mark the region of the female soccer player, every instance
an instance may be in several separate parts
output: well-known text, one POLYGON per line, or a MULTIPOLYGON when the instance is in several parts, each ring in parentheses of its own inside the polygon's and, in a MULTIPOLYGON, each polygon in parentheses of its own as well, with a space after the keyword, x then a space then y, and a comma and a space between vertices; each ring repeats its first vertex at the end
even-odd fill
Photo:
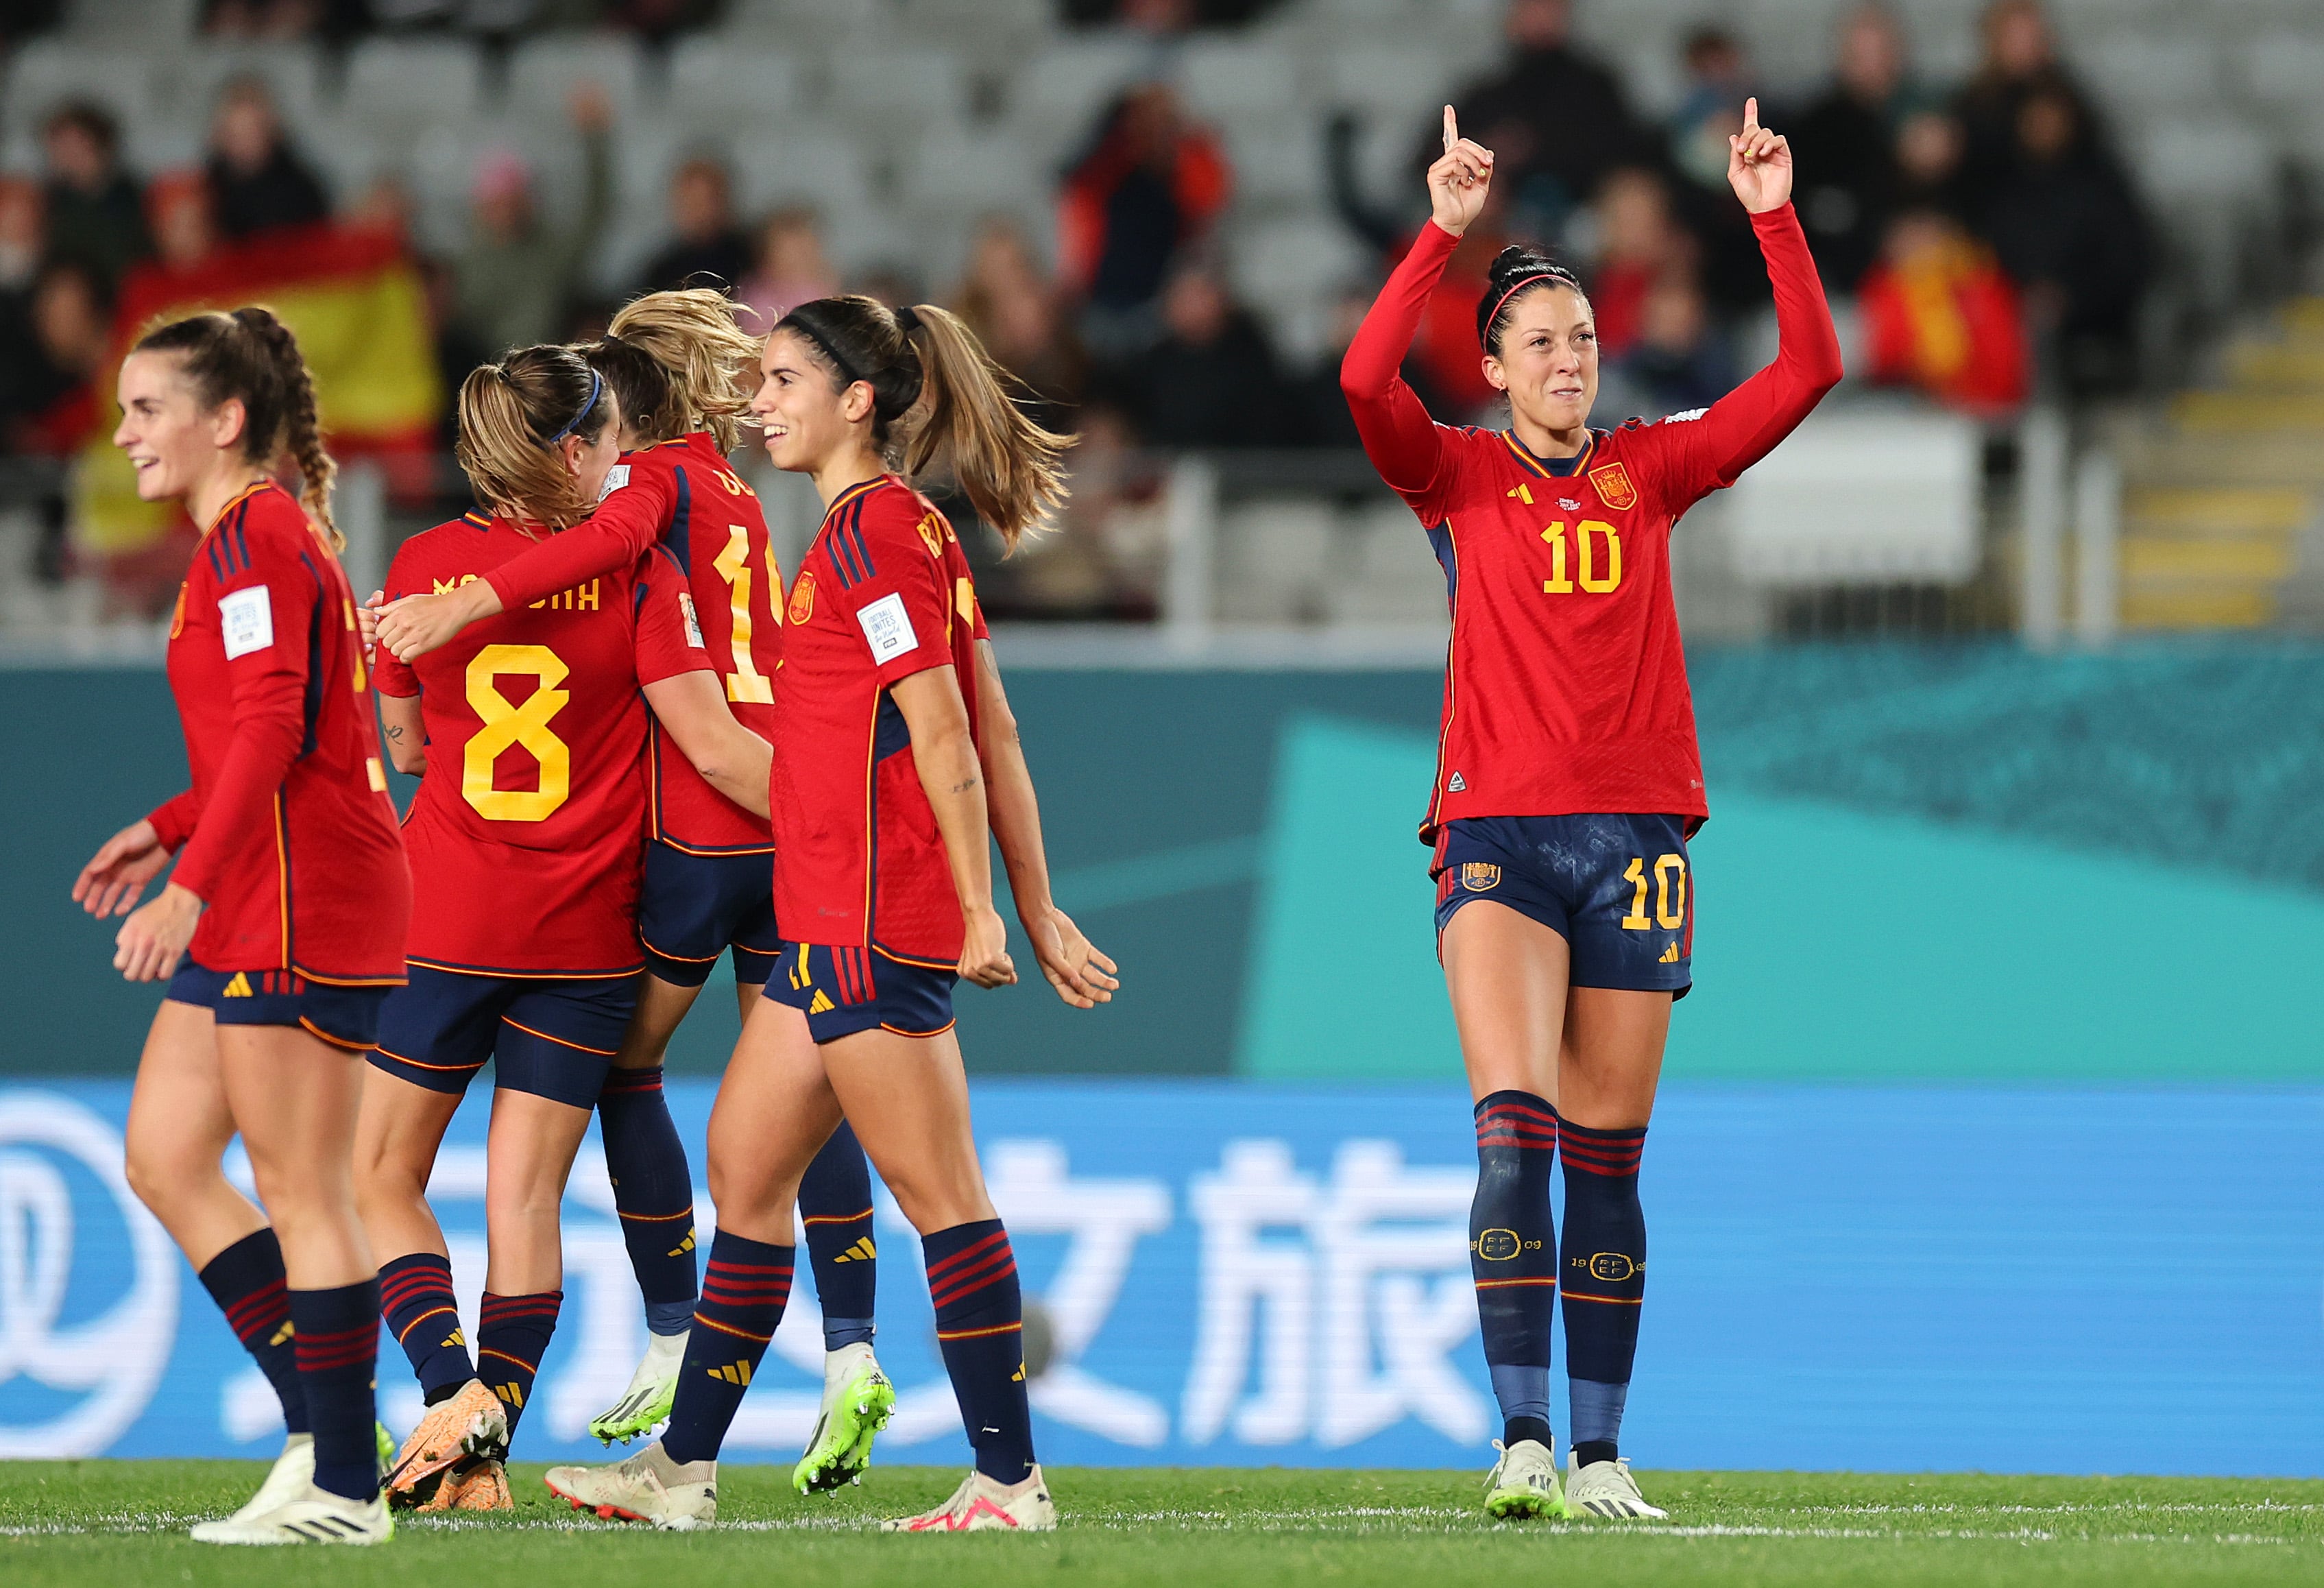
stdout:
POLYGON ((978 611, 966 559, 947 521, 901 478, 945 464, 983 518, 1011 545, 1062 498, 1061 442, 1013 407, 993 365, 960 321, 931 306, 897 313, 865 297, 816 300, 789 312, 769 337, 752 409, 775 466, 811 475, 827 512, 788 596, 784 665, 775 682, 775 887, 780 959, 731 1060, 709 1129, 709 1166, 719 1219, 670 1424, 662 1438, 617 1467, 552 1469, 548 1484, 577 1507, 680 1528, 715 1519, 716 1454, 780 1317, 793 1273, 792 1205, 809 1163, 844 1114, 922 1239, 939 1342, 977 1460, 946 1504, 890 1528, 946 1531, 1054 1528, 1056 1515, 1033 1452, 1022 1366, 1020 1293, 1008 1237, 986 1195, 975 1152, 950 995, 959 976, 990 988, 1016 980, 992 898, 987 833, 998 839, 1034 955, 1063 999, 1082 1009, 1111 999, 1114 966, 1051 901, 1034 791, 978 611), (918 421, 906 437, 890 433, 908 412, 918 421))
MULTIPOLYGON (((608 1166, 629 1250, 649 1313, 650 1347, 622 1398, 590 1425, 601 1440, 636 1438, 669 1416, 696 1300, 691 1173, 662 1095, 662 1057, 721 953, 732 948, 739 1007, 745 1020, 774 965, 770 824, 711 787, 650 719, 650 825, 638 926, 648 965, 632 1025, 599 1104, 608 1166)), ((772 738, 772 683, 780 662, 782 586, 755 492, 728 466, 760 345, 737 326, 733 303, 714 290, 652 292, 625 306, 588 355, 621 399, 625 456, 612 495, 627 512, 650 504, 659 540, 684 570, 728 709, 757 735, 772 738)), ((832 1489, 861 1473, 895 1397, 872 1351, 877 1267, 868 1166, 853 1133, 844 1123, 809 1168, 798 1197, 822 1310, 825 1353, 822 1412, 793 1477, 800 1492, 832 1489)))
MULTIPOLYGON (((631 1017, 639 959, 633 928, 643 836, 642 765, 648 704, 706 777, 733 798, 762 808, 770 751, 725 710, 674 564, 657 551, 624 571, 592 578, 475 629, 412 669, 383 655, 377 665, 383 722, 398 769, 423 776, 405 831, 418 897, 407 955, 411 983, 387 1001, 364 1099, 356 1155, 358 1195, 382 1266, 383 1315, 410 1358, 429 1407, 389 1476, 390 1502, 434 1510, 506 1510, 510 1503, 500 1459, 528 1400, 561 1304, 558 1209, 570 1166, 631 1017), (455 1311, 445 1242, 423 1195, 442 1137, 471 1077, 496 1059, 486 1189, 489 1267, 474 1362, 455 1311)), ((586 516, 618 457, 619 404, 602 375, 572 349, 537 346, 473 372, 459 392, 459 459, 491 516, 476 512, 410 539, 389 573, 390 593, 456 586, 586 516)))
POLYGON ((1759 126, 1754 99, 1730 147, 1729 180, 1750 214, 1773 281, 1781 346, 1776 361, 1707 411, 1608 431, 1587 428, 1600 369, 1589 301, 1573 276, 1540 255, 1511 247, 1498 259, 1476 316, 1486 380, 1510 399, 1511 428, 1500 432, 1435 425, 1397 371, 1444 262, 1485 201, 1494 158, 1444 115, 1445 152, 1427 174, 1434 215, 1366 319, 1343 363, 1342 384, 1373 464, 1425 525, 1450 587, 1452 629, 1435 788, 1419 836, 1433 845, 1440 952, 1471 1085, 1480 1168, 1470 1236, 1485 1351, 1506 1427, 1485 1503, 1494 1516, 1575 1512, 1655 1519, 1618 1454, 1618 1433, 1637 1341, 1646 1254, 1636 1180, 1674 998, 1689 988, 1692 928, 1686 838, 1706 814, 1693 722, 1669 583, 1667 543, 1674 519, 1711 490, 1729 485, 1797 425, 1841 374, 1837 340, 1790 197, 1793 164, 1784 139, 1759 126), (1572 1423, 1566 1492, 1560 1491, 1548 1408, 1552 1304, 1563 1281, 1572 1423), (1552 1226, 1548 1173, 1563 1136, 1567 1204, 1563 1248, 1552 1226))
POLYGON ((126 1174, 141 1198, 171 1233, 281 1399, 290 1437, 254 1499, 227 1519, 197 1525, 194 1537, 217 1544, 380 1543, 393 1532, 380 1491, 373 1393, 379 1284, 349 1180, 362 1066, 389 989, 401 982, 411 886, 373 733, 355 614, 328 507, 335 466, 318 439, 313 386, 292 333, 263 307, 182 319, 145 335, 121 366, 116 443, 130 457, 143 500, 180 502, 204 529, 171 624, 167 665, 192 769, 192 787, 109 840, 80 872, 73 896, 95 916, 124 915, 114 963, 131 982, 169 982, 143 1053, 128 1123, 126 1174), (236 1131, 244 1139, 263 1213, 224 1177, 221 1157, 236 1131), (272 482, 286 450, 305 483, 298 500, 272 482), (155 900, 130 910, 175 853, 175 874, 155 900))

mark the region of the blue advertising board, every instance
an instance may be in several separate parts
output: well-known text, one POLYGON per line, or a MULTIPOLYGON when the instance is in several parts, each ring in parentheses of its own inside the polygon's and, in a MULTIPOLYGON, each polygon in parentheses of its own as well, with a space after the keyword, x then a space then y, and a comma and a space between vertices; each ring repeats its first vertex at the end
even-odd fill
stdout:
MULTIPOLYGON (((2324 1474, 2324 1094, 2306 1090, 2031 1091, 1683 1085, 1665 1093, 1645 1160, 1653 1269, 1625 1448, 1642 1466, 2324 1474)), ((1083 1082, 980 1084, 974 1099, 983 1158, 1042 1325, 1030 1335, 1038 1441, 1047 1463, 1485 1466, 1497 1424, 1479 1350, 1464 1239, 1473 1173, 1467 1100, 1456 1088, 1083 1082)), ((170 1242, 128 1194, 120 1168, 125 1082, 64 1080, 0 1087, 0 1456, 270 1455, 281 1436, 272 1396, 170 1242)), ((586 1457, 586 1421, 622 1390, 645 1334, 595 1141, 585 1144, 566 1209, 565 1308, 517 1447, 530 1460, 586 1457)), ((880 1353, 902 1392, 884 1460, 959 1463, 967 1452, 936 1354, 916 1241, 882 1194, 880 1353)), ((790 1460, 813 1421, 821 1352, 813 1290, 804 1277, 726 1450, 731 1460, 790 1460)), ((432 1188, 470 1320, 484 1272, 484 1100, 475 1099, 454 1123, 432 1188)), ((419 1410, 393 1343, 383 1341, 383 1413, 400 1432, 419 1410)), ((675 1083, 669 1097, 699 1174, 710 1085, 675 1083)))

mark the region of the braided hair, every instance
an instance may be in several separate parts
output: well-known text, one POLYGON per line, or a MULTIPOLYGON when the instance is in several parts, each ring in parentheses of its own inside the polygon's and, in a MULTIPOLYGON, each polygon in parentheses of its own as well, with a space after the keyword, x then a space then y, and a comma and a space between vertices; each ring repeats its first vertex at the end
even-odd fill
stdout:
POLYGON ((343 550, 346 543, 332 517, 331 501, 337 466, 322 442, 314 383, 293 332, 268 308, 250 304, 229 312, 204 312, 158 326, 140 338, 132 352, 174 353, 203 410, 211 411, 228 400, 241 401, 245 415, 241 439, 243 456, 254 465, 272 471, 287 451, 302 478, 301 503, 325 531, 335 550, 343 550))
POLYGON ((1480 346, 1489 355, 1500 357, 1502 339, 1514 315, 1516 305, 1531 292, 1545 287, 1556 286, 1584 293, 1577 275, 1536 250, 1515 245, 1501 249, 1489 268, 1487 286, 1477 309, 1477 329, 1480 346))

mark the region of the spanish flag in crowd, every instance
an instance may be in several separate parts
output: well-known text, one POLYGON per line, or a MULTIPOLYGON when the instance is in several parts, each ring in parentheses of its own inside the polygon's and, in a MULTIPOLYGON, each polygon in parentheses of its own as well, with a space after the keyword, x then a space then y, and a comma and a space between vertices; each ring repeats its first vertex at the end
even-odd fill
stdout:
POLYGON ((96 383, 89 433, 78 449, 73 485, 76 535, 80 550, 103 555, 138 551, 167 536, 179 508, 137 499, 133 469, 113 444, 115 371, 136 338, 153 325, 196 312, 261 302, 272 309, 296 334, 316 384, 321 426, 335 456, 422 455, 430 448, 444 399, 426 316, 425 289, 398 235, 387 230, 326 223, 270 231, 221 250, 193 268, 175 271, 154 262, 134 271, 123 284, 115 330, 115 346, 96 383))

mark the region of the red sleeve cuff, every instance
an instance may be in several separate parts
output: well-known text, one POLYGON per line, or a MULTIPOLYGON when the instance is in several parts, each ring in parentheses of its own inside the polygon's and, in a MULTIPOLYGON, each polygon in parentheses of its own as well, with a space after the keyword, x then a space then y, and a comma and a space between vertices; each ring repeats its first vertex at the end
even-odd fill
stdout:
POLYGON ((153 827, 164 850, 173 854, 181 848, 192 833, 195 820, 194 799, 190 789, 173 797, 150 813, 146 819, 153 827))

